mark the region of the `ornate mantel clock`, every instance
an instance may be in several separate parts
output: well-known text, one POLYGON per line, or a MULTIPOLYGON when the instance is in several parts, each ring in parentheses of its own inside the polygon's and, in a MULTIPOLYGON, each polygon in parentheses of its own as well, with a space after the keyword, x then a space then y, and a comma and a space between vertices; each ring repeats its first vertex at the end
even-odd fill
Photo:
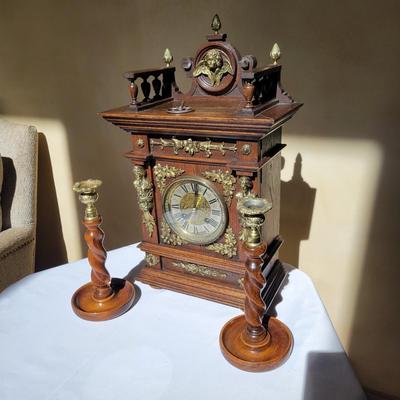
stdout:
POLYGON ((243 289, 246 255, 244 247, 247 232, 237 204, 248 198, 264 198, 272 207, 267 213, 262 238, 269 248, 263 257, 265 274, 278 264, 277 252, 282 242, 279 234, 280 172, 281 167, 280 152, 284 146, 281 142, 281 126, 301 107, 281 87, 281 66, 277 64, 279 49, 276 44, 271 52, 273 63, 259 69, 254 56, 242 56, 226 39, 226 35, 218 33, 221 24, 216 16, 212 22, 214 33, 207 36, 207 43, 198 50, 194 58, 183 59, 182 66, 192 81, 192 87, 187 94, 180 93, 175 81, 175 68, 171 66, 172 56, 167 48, 164 57, 166 66, 162 68, 127 72, 131 101, 129 105, 100 113, 104 118, 131 134, 132 150, 126 154, 133 164, 134 180, 141 215, 143 240, 139 246, 146 254, 146 266, 139 271, 137 279, 154 287, 165 288, 243 308, 245 295, 243 289))

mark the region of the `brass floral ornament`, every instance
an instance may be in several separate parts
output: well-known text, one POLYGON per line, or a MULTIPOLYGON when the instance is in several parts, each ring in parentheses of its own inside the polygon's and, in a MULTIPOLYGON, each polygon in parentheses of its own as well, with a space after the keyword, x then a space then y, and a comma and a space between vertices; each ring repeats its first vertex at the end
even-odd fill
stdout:
POLYGON ((145 174, 146 176, 144 167, 135 165, 133 169, 134 179, 133 184, 137 192, 137 196, 138 202, 139 207, 142 212, 142 222, 145 226, 150 237, 152 236, 154 230, 155 224, 154 218, 151 213, 153 206, 153 186, 150 181, 146 179, 145 174))
POLYGON ((214 243, 206 247, 208 248, 206 249, 216 252, 229 258, 231 258, 237 254, 237 242, 234 234, 232 229, 229 225, 225 231, 224 238, 224 242, 220 243, 214 243))
POLYGON ((207 171, 203 172, 203 176, 207 179, 217 183, 222 184, 223 188, 223 193, 227 206, 230 206, 234 191, 234 187, 236 182, 236 178, 228 171, 216 170, 207 171))
MULTIPOLYGON (((238 202, 239 202, 246 198, 255 198, 258 196, 253 192, 251 191, 253 187, 253 184, 250 177, 246 176, 240 176, 239 181, 240 191, 236 194, 236 198, 238 202)), ((239 221, 241 228, 240 232, 239 233, 239 240, 245 242, 246 240, 247 234, 247 230, 245 226, 243 218, 239 215, 239 221)))
POLYGON ((158 264, 160 260, 158 259, 160 258, 150 253, 146 253, 145 260, 148 266, 154 266, 158 264))
POLYGON ((183 140, 179 140, 174 137, 171 139, 151 139, 150 142, 151 146, 160 146, 161 150, 165 148, 173 148, 174 154, 179 154, 179 149, 184 151, 192 156, 197 153, 201 152, 205 152, 205 155, 208 159, 212 154, 212 150, 219 151, 223 156, 228 151, 237 152, 237 145, 225 145, 225 142, 219 143, 213 143, 209 140, 205 141, 195 141, 190 138, 183 140))
POLYGON ((233 75, 233 69, 229 59, 227 55, 223 51, 213 48, 215 49, 208 50, 199 61, 194 69, 193 76, 196 77, 203 75, 207 76, 212 86, 217 86, 220 84, 222 77, 226 74, 233 75))
POLYGON ((161 225, 161 238, 163 242, 164 243, 169 245, 178 246, 188 243, 186 241, 173 232, 168 224, 165 220, 162 220, 161 225))
POLYGON ((192 263, 177 262, 173 262, 172 265, 185 271, 192 274, 210 278, 213 278, 226 279, 228 274, 222 273, 212 268, 192 263))
POLYGON ((154 166, 153 172, 154 172, 156 184, 159 189, 161 194, 163 194, 165 190, 166 184, 168 179, 174 178, 181 175, 185 172, 183 169, 172 166, 166 165, 162 165, 158 163, 154 166))

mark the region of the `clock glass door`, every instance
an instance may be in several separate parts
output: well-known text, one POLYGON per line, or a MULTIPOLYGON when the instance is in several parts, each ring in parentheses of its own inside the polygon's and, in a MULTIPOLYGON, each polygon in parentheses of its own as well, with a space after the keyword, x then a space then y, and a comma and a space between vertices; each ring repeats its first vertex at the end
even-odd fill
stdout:
POLYGON ((173 231, 183 239, 190 243, 203 245, 211 243, 215 241, 222 235, 226 228, 227 218, 226 206, 222 197, 208 180, 198 177, 186 177, 179 178, 172 182, 166 190, 163 200, 164 215, 166 221, 173 231))

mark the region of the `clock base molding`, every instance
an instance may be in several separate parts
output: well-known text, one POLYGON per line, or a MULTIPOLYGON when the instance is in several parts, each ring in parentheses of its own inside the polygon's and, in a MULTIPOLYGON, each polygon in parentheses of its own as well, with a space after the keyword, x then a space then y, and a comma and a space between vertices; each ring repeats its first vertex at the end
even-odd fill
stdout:
POLYGON ((243 309, 245 297, 243 290, 230 287, 225 283, 221 283, 209 280, 205 283, 205 279, 187 274, 179 273, 172 271, 165 271, 146 266, 140 269, 134 278, 143 283, 148 284, 154 288, 167 289, 193 296, 243 309))
POLYGON ((243 309, 245 296, 243 289, 244 263, 224 258, 220 258, 204 254, 199 257, 198 253, 166 245, 155 244, 148 242, 141 242, 138 247, 147 254, 146 259, 149 254, 157 261, 153 263, 147 262, 145 266, 139 268, 135 275, 135 279, 156 288, 167 289, 213 301, 243 309))
POLYGON ((144 252, 167 258, 179 260, 186 262, 190 262, 216 268, 228 272, 237 273, 243 275, 244 271, 244 261, 234 260, 224 257, 212 256, 203 252, 199 255, 199 251, 190 250, 186 248, 180 248, 176 246, 172 246, 163 244, 155 244, 150 242, 142 241, 138 247, 144 252))

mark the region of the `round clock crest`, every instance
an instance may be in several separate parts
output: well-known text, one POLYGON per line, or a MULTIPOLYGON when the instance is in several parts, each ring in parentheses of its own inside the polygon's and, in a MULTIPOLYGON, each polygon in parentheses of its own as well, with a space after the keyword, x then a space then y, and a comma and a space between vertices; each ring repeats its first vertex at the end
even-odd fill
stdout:
POLYGON ((223 93, 230 89, 235 80, 236 68, 236 59, 221 45, 216 45, 212 46, 208 46, 200 51, 196 58, 193 74, 201 88, 206 91, 215 94, 223 93))
POLYGON ((203 178, 191 176, 193 177, 186 177, 178 178, 167 187, 163 200, 164 215, 167 223, 176 234, 189 243, 203 245, 209 244, 217 240, 225 231, 227 220, 227 213, 224 200, 210 182, 203 178))

